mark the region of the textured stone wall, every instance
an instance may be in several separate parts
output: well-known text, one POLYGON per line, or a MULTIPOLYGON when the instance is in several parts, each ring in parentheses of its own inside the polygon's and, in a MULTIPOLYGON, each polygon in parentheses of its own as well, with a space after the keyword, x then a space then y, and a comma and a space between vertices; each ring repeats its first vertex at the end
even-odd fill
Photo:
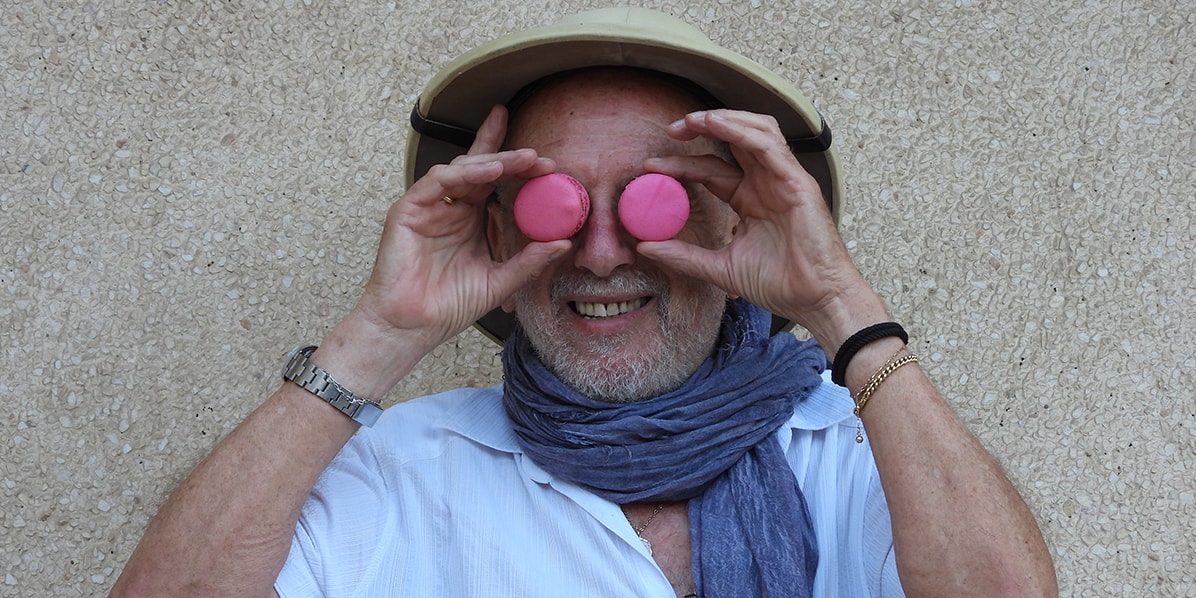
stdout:
MULTIPOLYGON (((369 271, 384 211, 401 192, 407 115, 421 87, 450 57, 487 39, 602 3, 577 0, 459 2, 61 2, 0 0, 0 596, 88 596, 105 594, 158 505, 182 476, 277 384, 284 353, 296 344, 315 342, 351 307, 369 271)), ((1196 596, 1196 439, 1193 193, 1196 176, 1196 18, 1173 2, 894 1, 792 2, 675 0, 644 3, 692 21, 716 40, 792 78, 827 116, 846 164, 848 195, 843 231, 864 273, 885 295, 947 397, 1005 467, 1042 523, 1066 596, 1196 596)), ((432 355, 388 399, 499 380, 495 346, 471 329, 432 355)))

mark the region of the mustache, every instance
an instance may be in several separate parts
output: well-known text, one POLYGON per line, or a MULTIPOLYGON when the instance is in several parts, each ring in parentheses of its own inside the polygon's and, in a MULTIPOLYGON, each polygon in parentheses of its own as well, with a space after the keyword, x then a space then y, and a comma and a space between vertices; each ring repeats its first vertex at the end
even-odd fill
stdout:
POLYGON ((551 295, 553 303, 559 303, 564 297, 572 295, 638 295, 645 296, 652 295, 666 297, 669 289, 667 281, 663 275, 647 273, 641 270, 617 269, 608 276, 602 278, 578 272, 560 275, 552 281, 551 295))

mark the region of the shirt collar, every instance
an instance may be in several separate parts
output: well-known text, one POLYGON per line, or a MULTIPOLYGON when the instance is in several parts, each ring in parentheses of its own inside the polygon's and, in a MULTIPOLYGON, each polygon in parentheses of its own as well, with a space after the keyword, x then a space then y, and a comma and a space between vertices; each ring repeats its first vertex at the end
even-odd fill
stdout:
MULTIPOLYGON (((502 404, 502 385, 470 391, 458 399, 463 402, 459 409, 452 410, 444 426, 466 438, 495 450, 515 454, 522 454, 521 449, 502 404)), ((829 371, 823 373, 823 383, 797 404, 793 415, 787 423, 789 434, 782 434, 782 438, 791 438, 793 431, 815 431, 825 429, 852 418, 853 403, 847 390, 829 382, 829 371)))

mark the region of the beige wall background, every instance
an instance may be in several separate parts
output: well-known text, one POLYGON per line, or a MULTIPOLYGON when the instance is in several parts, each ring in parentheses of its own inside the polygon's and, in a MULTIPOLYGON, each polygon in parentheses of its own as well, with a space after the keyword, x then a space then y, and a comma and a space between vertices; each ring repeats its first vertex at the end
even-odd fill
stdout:
MULTIPOLYGON (((544 0, 321 2, 64 2, 0 0, 0 501, 0 596, 92 596, 106 593, 162 499, 201 457, 278 384, 284 354, 294 345, 317 341, 351 307, 369 272, 384 211, 401 192, 407 116, 423 84, 449 57, 505 32, 552 22, 564 14, 605 2, 544 0)), ((1067 596, 1196 596, 1196 353, 1193 191, 1196 180, 1196 15, 1181 2, 826 0, 801 2, 662 0, 644 4, 688 19, 717 41, 791 77, 827 116, 847 167, 848 202, 842 228, 863 272, 882 291, 946 396, 1004 466, 1040 520, 1067 596)), ((388 401, 462 385, 490 385, 500 378, 495 346, 470 329, 426 359, 388 401)))

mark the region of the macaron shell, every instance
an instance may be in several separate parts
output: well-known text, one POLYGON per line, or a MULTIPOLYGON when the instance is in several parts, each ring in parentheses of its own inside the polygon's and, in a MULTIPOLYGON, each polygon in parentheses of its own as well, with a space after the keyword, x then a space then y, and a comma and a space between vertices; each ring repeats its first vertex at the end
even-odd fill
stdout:
POLYGON ((690 210, 689 197, 683 185, 672 177, 656 173, 650 173, 637 177, 628 184, 619 200, 618 209, 619 217, 625 229, 636 238, 645 241, 661 241, 673 238, 682 230, 688 218, 690 210))
POLYGON ((580 183, 571 177, 560 173, 553 173, 528 180, 516 196, 513 208, 515 223, 524 234, 532 240, 544 242, 568 238, 578 232, 585 223, 589 209, 588 193, 580 183))

